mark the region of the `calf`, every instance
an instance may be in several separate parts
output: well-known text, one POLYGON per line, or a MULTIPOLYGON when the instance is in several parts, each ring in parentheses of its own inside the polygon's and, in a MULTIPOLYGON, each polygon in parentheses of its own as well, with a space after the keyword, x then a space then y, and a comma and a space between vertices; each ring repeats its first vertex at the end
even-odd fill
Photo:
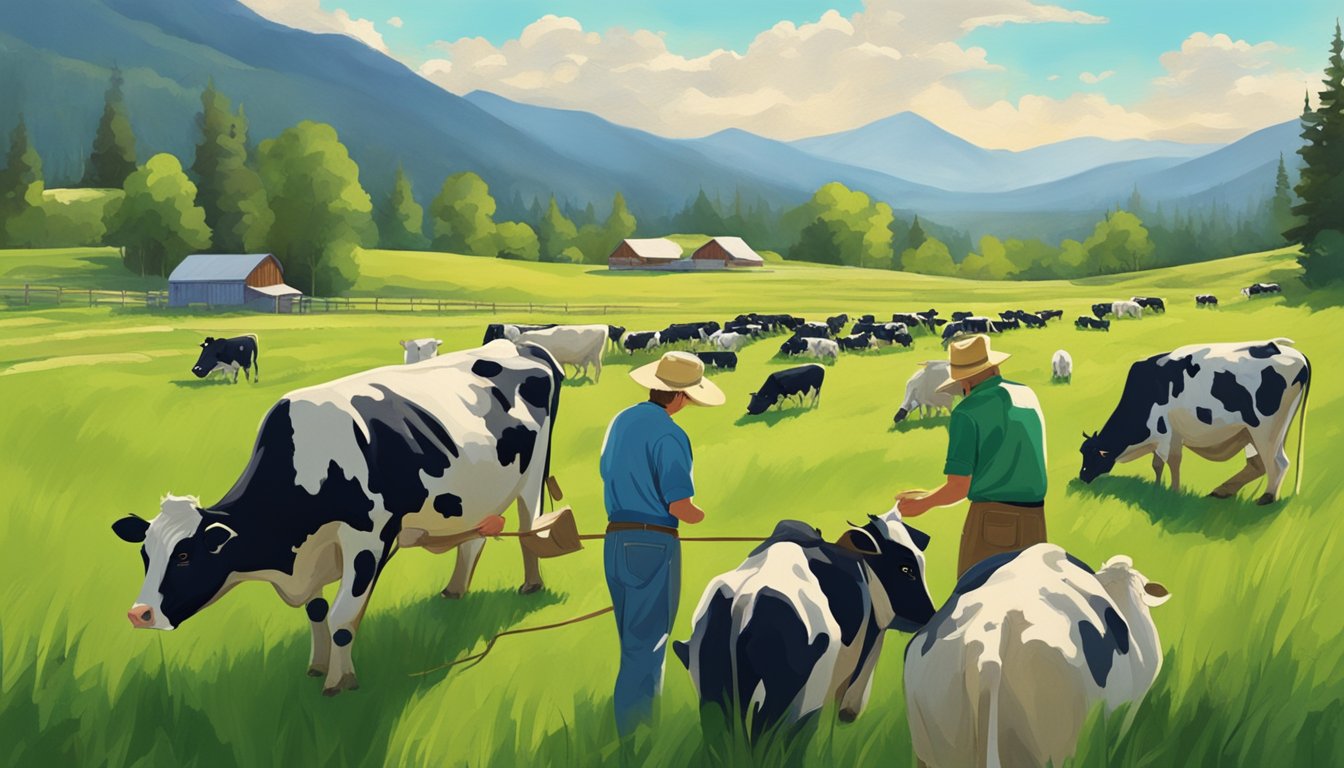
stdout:
POLYGON ((954 393, 939 391, 941 386, 948 382, 950 375, 950 364, 946 359, 921 363, 921 368, 907 380, 904 398, 893 419, 893 424, 899 424, 911 413, 919 409, 924 416, 935 415, 941 410, 950 410, 954 403, 954 393))
POLYGON ((1052 371, 1052 380, 1071 383, 1071 379, 1073 363, 1072 359, 1067 351, 1060 349, 1053 354, 1051 363, 1052 371))
POLYGON ((622 340, 622 344, 629 355, 638 350, 648 350, 656 348, 660 345, 660 333, 656 331, 650 331, 646 332, 628 332, 622 340))
POLYGON ((573 366, 586 377, 590 366, 595 367, 594 382, 599 381, 602 369, 602 358, 607 339, 608 329, 606 325, 563 325, 522 332, 517 341, 537 344, 548 350, 559 364, 573 366))
POLYGON ((1134 569, 1128 556, 1114 556, 1097 572, 1053 544, 1038 544, 1022 551, 993 555, 974 566, 960 578, 950 598, 914 636, 905 649, 904 687, 911 738, 918 760, 931 768, 1064 765, 1071 757, 1089 713, 1099 704, 1107 714, 1123 705, 1136 706, 1146 696, 1162 666, 1162 647, 1150 610, 1171 598, 1167 589, 1134 569))
POLYGON ((751 415, 760 415, 771 407, 782 406, 784 400, 797 397, 800 402, 810 394, 813 408, 818 405, 825 374, 825 368, 815 363, 776 372, 769 375, 758 391, 751 393, 747 413, 751 415))
POLYGON ((1096 330, 1109 331, 1110 324, 1110 320, 1100 320, 1085 316, 1079 316, 1075 321, 1075 327, 1080 330, 1096 330))
POLYGON ((1224 462, 1246 448, 1247 466, 1212 492, 1215 497, 1228 498, 1249 482, 1266 474, 1266 490, 1256 503, 1267 504, 1276 500, 1289 463, 1284 446, 1292 418, 1300 411, 1297 484, 1300 489, 1305 407, 1312 372, 1307 357, 1290 346, 1291 340, 1281 338, 1268 341, 1191 345, 1132 364, 1119 403, 1101 431, 1083 437, 1080 479, 1087 484, 1116 465, 1152 454, 1156 481, 1160 484, 1165 464, 1171 467, 1171 487, 1179 491, 1182 451, 1186 448, 1207 459, 1224 462))
MULTIPOLYGON (((325 676, 325 696, 358 687, 350 649, 379 577, 397 546, 421 546, 426 537, 470 537, 458 549, 456 570, 444 594, 456 598, 465 593, 486 539, 469 535, 487 517, 502 513, 517 501, 520 531, 529 531, 541 510, 541 490, 549 472, 552 431, 564 373, 551 354, 539 346, 498 340, 481 348, 444 355, 415 365, 378 368, 286 394, 263 417, 249 462, 230 491, 214 505, 202 505, 195 497, 167 495, 152 522, 130 514, 111 526, 120 539, 139 545, 146 578, 128 616, 133 627, 172 630, 246 580, 270 582, 287 605, 305 607, 312 634, 309 675, 325 676), (323 586, 341 581, 333 604, 322 598, 323 586)), ((543 588, 535 555, 523 549, 524 594, 543 588)))
POLYGON ((865 333, 854 334, 838 339, 837 341, 841 349, 848 350, 866 350, 876 346, 873 335, 865 332, 865 333))
POLYGON ((723 352, 698 352, 692 353, 703 362, 706 368, 715 368, 732 370, 737 367, 738 360, 737 353, 730 351, 723 352))
POLYGON ((710 581, 696 609, 690 640, 673 642, 674 653, 689 672, 703 711, 723 713, 754 742, 777 725, 798 725, 819 711, 827 701, 836 701, 841 721, 851 722, 863 712, 869 698, 886 630, 912 632, 935 614, 925 581, 926 534, 905 524, 896 509, 845 532, 834 544, 823 540, 820 531, 801 521, 786 520, 737 568, 710 581))
POLYGON ((431 338, 410 340, 403 340, 399 342, 404 351, 404 364, 411 364, 436 357, 443 340, 431 338))
POLYGON ((1248 298, 1252 296, 1269 294, 1274 293, 1280 293, 1281 289, 1280 285, 1276 283, 1256 283, 1242 289, 1242 294, 1248 298))
POLYGON ((614 350, 619 349, 621 341, 626 332, 626 328, 614 325, 608 325, 608 345, 614 350))
POLYGON ((1161 313, 1165 312, 1165 304, 1162 298, 1154 297, 1141 297, 1137 296, 1131 298, 1131 301, 1138 304, 1145 309, 1150 309, 1157 313, 1161 313))
POLYGON ((1218 307, 1218 300, 1216 296, 1211 294, 1200 294, 1195 296, 1195 300, 1197 307, 1218 307))
POLYGON ((230 338, 206 337, 200 345, 201 351, 191 372, 198 378, 203 378, 218 371, 223 373, 226 378, 232 372, 232 382, 237 383, 239 369, 242 370, 246 379, 259 384, 258 340, 256 334, 247 334, 242 336, 230 338))
POLYGON ((839 346, 834 340, 822 338, 812 338, 795 336, 781 344, 780 353, 786 356, 806 355, 834 361, 838 358, 839 346))

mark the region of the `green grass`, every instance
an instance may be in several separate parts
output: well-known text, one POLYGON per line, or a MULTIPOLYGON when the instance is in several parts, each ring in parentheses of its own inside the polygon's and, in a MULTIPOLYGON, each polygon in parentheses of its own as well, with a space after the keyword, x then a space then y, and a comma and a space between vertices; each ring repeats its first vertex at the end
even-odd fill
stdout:
MULTIPOLYGON (((305 674, 307 620, 261 585, 244 586, 170 634, 131 631, 124 616, 142 581, 140 558, 107 527, 128 511, 151 517, 167 491, 218 499, 244 467, 261 414, 283 392, 400 359, 399 338, 436 335, 451 349, 475 346, 490 315, 217 315, 65 308, 0 313, 0 432, 5 438, 0 480, 10 502, 0 521, 0 758, 9 765, 272 765, 695 765, 752 762, 740 751, 714 757, 703 751, 689 678, 674 660, 668 665, 661 726, 630 745, 617 743, 608 708, 617 647, 611 619, 502 640, 487 660, 468 671, 409 676, 475 649, 499 629, 563 620, 607 605, 600 546, 542 565, 549 590, 527 598, 512 593, 522 574, 516 546, 489 543, 468 598, 454 603, 436 596, 451 574, 452 558, 405 551, 386 570, 354 650, 363 689, 328 700, 305 674), (246 331, 260 334, 263 384, 201 384, 189 372, 200 337, 246 331)), ((1073 318, 1095 300, 1150 293, 1168 298, 1168 314, 1115 323, 1110 334, 1076 332, 1068 322, 1002 336, 1009 376, 1035 387, 1047 412, 1050 538, 1093 565, 1122 552, 1174 594, 1154 615, 1167 653, 1166 668, 1127 734, 1113 717, 1085 733, 1077 764, 1091 766, 1325 766, 1344 754, 1344 621, 1338 607, 1344 576, 1337 512, 1344 487, 1335 471, 1344 441, 1344 378, 1334 353, 1344 313, 1336 296, 1307 293, 1294 277, 1291 253, 1262 254, 1139 275, 1073 282, 983 284, 900 274, 789 265, 761 274, 611 276, 591 268, 375 252, 365 254, 361 290, 412 288, 475 299, 640 303, 656 307, 626 316, 567 318, 653 328, 672 320, 724 318, 742 310, 877 313, 916 308, 1059 307, 1073 318), (1316 365, 1302 495, 1255 507, 1256 487, 1225 503, 1201 497, 1235 468, 1190 458, 1183 467, 1189 493, 1153 489, 1147 462, 1135 462, 1087 487, 1076 483, 1078 433, 1100 427, 1113 406, 1129 362, 1185 343, 1258 339, 1291 336, 1316 365), (1049 383, 1050 354, 1069 349, 1076 363, 1073 385, 1049 383), (1284 283, 1284 296, 1244 301, 1236 288, 1266 278, 1284 283), (1216 292, 1225 304, 1214 312, 1193 309, 1193 292, 1216 292)), ((776 340, 749 346, 737 371, 715 376, 730 402, 679 416, 696 446, 698 495, 710 516, 696 534, 765 534, 782 517, 808 520, 833 537, 847 521, 888 509, 895 491, 937 483, 946 420, 890 426, 900 391, 917 362, 944 354, 934 338, 921 336, 913 350, 845 357, 829 369, 821 407, 762 419, 742 419, 747 396, 772 369, 776 340)), ((553 466, 584 530, 599 530, 604 520, 596 459, 609 418, 642 394, 624 374, 651 356, 612 355, 601 382, 566 386, 553 466)), ((839 725, 828 709, 809 742, 757 758, 757 764, 902 765, 911 755, 901 685, 903 635, 893 633, 880 663, 869 709, 854 725, 839 725)), ((686 544, 681 608, 672 637, 685 638, 703 584, 741 561, 749 547, 736 544, 686 544)), ((937 601, 950 592, 964 507, 931 512, 917 523, 930 534, 930 587, 937 601)), ((32 257, 0 253, 0 264, 32 257)))
POLYGON ((123 266, 118 249, 109 247, 92 248, 71 248, 0 250, 0 287, 11 288, 27 283, 74 288, 114 290, 161 290, 166 287, 166 279, 156 276, 141 276, 131 272, 123 266))

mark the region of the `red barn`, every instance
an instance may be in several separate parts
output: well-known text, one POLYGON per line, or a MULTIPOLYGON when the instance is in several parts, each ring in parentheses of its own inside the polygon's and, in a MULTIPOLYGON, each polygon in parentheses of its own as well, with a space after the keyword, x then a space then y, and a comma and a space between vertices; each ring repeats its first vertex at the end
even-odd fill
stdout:
POLYGON ((758 254, 740 237, 715 237, 696 250, 692 257, 695 260, 722 261, 726 267, 761 267, 764 263, 763 258, 758 254))

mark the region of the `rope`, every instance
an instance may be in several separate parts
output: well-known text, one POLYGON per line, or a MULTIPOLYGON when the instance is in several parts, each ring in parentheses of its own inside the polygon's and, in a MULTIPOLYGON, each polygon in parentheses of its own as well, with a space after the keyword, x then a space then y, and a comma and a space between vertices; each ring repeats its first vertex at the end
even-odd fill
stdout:
POLYGON ((614 606, 608 606, 601 609, 573 618, 551 624, 508 630, 495 634, 489 641, 485 649, 481 652, 457 659, 420 672, 411 673, 410 677, 421 677, 465 663, 472 662, 469 668, 482 660, 493 648, 498 640, 507 636, 529 633, 558 628, 592 619, 614 611, 614 606))

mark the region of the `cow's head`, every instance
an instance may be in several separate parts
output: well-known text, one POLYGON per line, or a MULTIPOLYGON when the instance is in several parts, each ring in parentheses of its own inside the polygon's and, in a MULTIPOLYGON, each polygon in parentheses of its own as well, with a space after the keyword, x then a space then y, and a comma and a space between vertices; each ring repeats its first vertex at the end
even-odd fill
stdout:
POLYGON ((794 355, 803 352, 807 349, 807 342, 801 337, 792 337, 781 344, 780 352, 787 355, 794 355))
POLYGON ((169 495, 162 500, 160 514, 150 522, 131 514, 112 524, 113 531, 124 541, 140 544, 145 573, 143 585, 128 615, 133 627, 171 630, 217 599, 230 586, 237 554, 236 531, 231 527, 229 516, 202 509, 195 498, 169 495))
POLYGON ((928 535, 904 523, 898 510, 894 509, 881 516, 869 515, 869 522, 861 527, 852 527, 839 538, 838 545, 860 555, 877 580, 892 614, 887 628, 907 632, 915 632, 932 618, 935 608, 926 584, 924 551, 931 539, 928 535))
POLYGON ((200 345, 201 353, 192 369, 193 374, 199 378, 203 378, 213 372, 219 362, 219 354, 226 348, 226 340, 206 337, 200 345))
POLYGON ((1117 455, 1115 451, 1107 447, 1103 447, 1103 443, 1096 431, 1090 436, 1083 432, 1084 439, 1080 449, 1083 458, 1079 478, 1085 483, 1090 483, 1098 476, 1109 473, 1116 463, 1117 455))

